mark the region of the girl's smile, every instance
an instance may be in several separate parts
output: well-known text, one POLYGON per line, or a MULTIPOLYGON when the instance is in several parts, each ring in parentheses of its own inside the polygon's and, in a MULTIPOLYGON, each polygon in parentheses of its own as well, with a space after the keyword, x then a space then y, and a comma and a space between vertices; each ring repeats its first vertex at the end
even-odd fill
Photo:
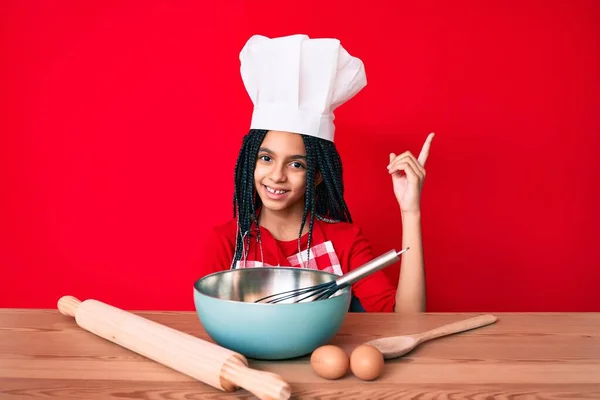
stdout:
POLYGON ((263 184, 263 188, 266 192, 266 196, 274 200, 280 200, 286 197, 290 190, 286 190, 274 188, 263 184))

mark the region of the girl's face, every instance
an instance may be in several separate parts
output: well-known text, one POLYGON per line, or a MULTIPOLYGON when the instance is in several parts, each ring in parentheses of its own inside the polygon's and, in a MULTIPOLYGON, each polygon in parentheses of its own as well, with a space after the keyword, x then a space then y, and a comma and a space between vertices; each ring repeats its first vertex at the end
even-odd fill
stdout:
POLYGON ((304 211, 304 204, 306 185, 306 151, 302 137, 297 134, 279 131, 269 131, 265 137, 259 149, 254 175, 256 190, 262 201, 263 207, 275 211, 286 210, 292 208, 297 208, 304 211))

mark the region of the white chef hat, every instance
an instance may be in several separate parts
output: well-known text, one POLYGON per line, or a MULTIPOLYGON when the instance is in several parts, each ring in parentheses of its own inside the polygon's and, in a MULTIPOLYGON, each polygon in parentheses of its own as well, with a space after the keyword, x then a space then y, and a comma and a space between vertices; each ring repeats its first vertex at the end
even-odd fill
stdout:
POLYGON ((241 71, 242 80, 254 105, 251 124, 251 129, 279 130, 309 135, 333 141, 335 130, 333 111, 358 93, 367 84, 364 66, 361 60, 350 55, 341 45, 339 39, 329 38, 310 39, 307 35, 299 34, 271 39, 261 35, 254 35, 247 42, 240 53, 241 71))

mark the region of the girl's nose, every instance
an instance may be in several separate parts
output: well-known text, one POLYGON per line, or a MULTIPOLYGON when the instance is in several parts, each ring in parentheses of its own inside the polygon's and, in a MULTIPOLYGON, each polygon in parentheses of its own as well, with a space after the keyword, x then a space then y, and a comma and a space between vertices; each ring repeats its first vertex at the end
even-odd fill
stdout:
POLYGON ((271 172, 270 177, 273 182, 282 182, 286 180, 286 176, 284 170, 283 171, 284 166, 275 165, 272 169, 271 172))

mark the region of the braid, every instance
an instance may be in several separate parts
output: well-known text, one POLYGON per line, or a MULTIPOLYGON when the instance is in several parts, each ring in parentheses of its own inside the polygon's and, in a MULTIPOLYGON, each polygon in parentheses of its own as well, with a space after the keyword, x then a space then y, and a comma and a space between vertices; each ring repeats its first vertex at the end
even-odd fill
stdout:
MULTIPOLYGON (((235 169, 234 184, 233 217, 237 217, 239 226, 236 239, 236 247, 234 255, 233 265, 243 257, 244 242, 247 242, 245 248, 249 249, 251 224, 256 220, 256 209, 261 205, 260 197, 255 195, 254 186, 254 171, 258 150, 267 132, 266 130, 250 130, 243 140, 241 149, 237 159, 235 169)), ((258 231, 258 236, 260 241, 260 231, 258 231)))
POLYGON ((344 192, 342 164, 340 156, 332 142, 306 135, 302 135, 307 155, 307 162, 305 208, 299 232, 298 242, 299 252, 301 239, 308 212, 310 211, 307 251, 308 255, 307 262, 310 258, 310 248, 315 217, 322 219, 332 219, 338 221, 353 222, 350 213, 343 196, 344 192), (323 178, 323 183, 315 187, 315 176, 318 170, 323 178))
POLYGON ((317 168, 317 164, 316 153, 313 148, 314 142, 306 135, 302 135, 306 151, 307 170, 306 173, 306 185, 305 204, 304 211, 298 237, 298 251, 301 252, 301 242, 302 232, 305 225, 307 216, 310 210, 309 230, 307 248, 307 264, 310 258, 310 248, 312 240, 312 229, 314 224, 315 212, 315 185, 314 185, 317 168))
MULTIPOLYGON (((299 253, 303 229, 308 219, 309 226, 307 250, 309 250, 312 242, 312 235, 315 219, 352 222, 351 216, 344 198, 343 171, 341 159, 333 142, 307 135, 302 135, 306 151, 307 168, 306 179, 305 205, 298 238, 299 253), (324 181, 315 187, 315 179, 318 171, 321 173, 324 181)), ((262 204, 260 198, 256 193, 254 185, 254 173, 258 151, 268 131, 252 129, 243 139, 241 149, 235 166, 234 183, 233 216, 237 217, 239 226, 236 235, 236 246, 232 266, 244 256, 244 243, 247 242, 246 249, 249 249, 252 222, 256 222, 258 239, 260 243, 260 233, 256 211, 262 204)))
POLYGON ((332 142, 325 140, 311 137, 310 140, 314 141, 317 152, 316 157, 319 163, 318 167, 323 179, 323 184, 317 188, 317 197, 316 202, 317 214, 321 216, 339 221, 352 222, 352 219, 344 197, 343 172, 341 159, 337 150, 332 142))

